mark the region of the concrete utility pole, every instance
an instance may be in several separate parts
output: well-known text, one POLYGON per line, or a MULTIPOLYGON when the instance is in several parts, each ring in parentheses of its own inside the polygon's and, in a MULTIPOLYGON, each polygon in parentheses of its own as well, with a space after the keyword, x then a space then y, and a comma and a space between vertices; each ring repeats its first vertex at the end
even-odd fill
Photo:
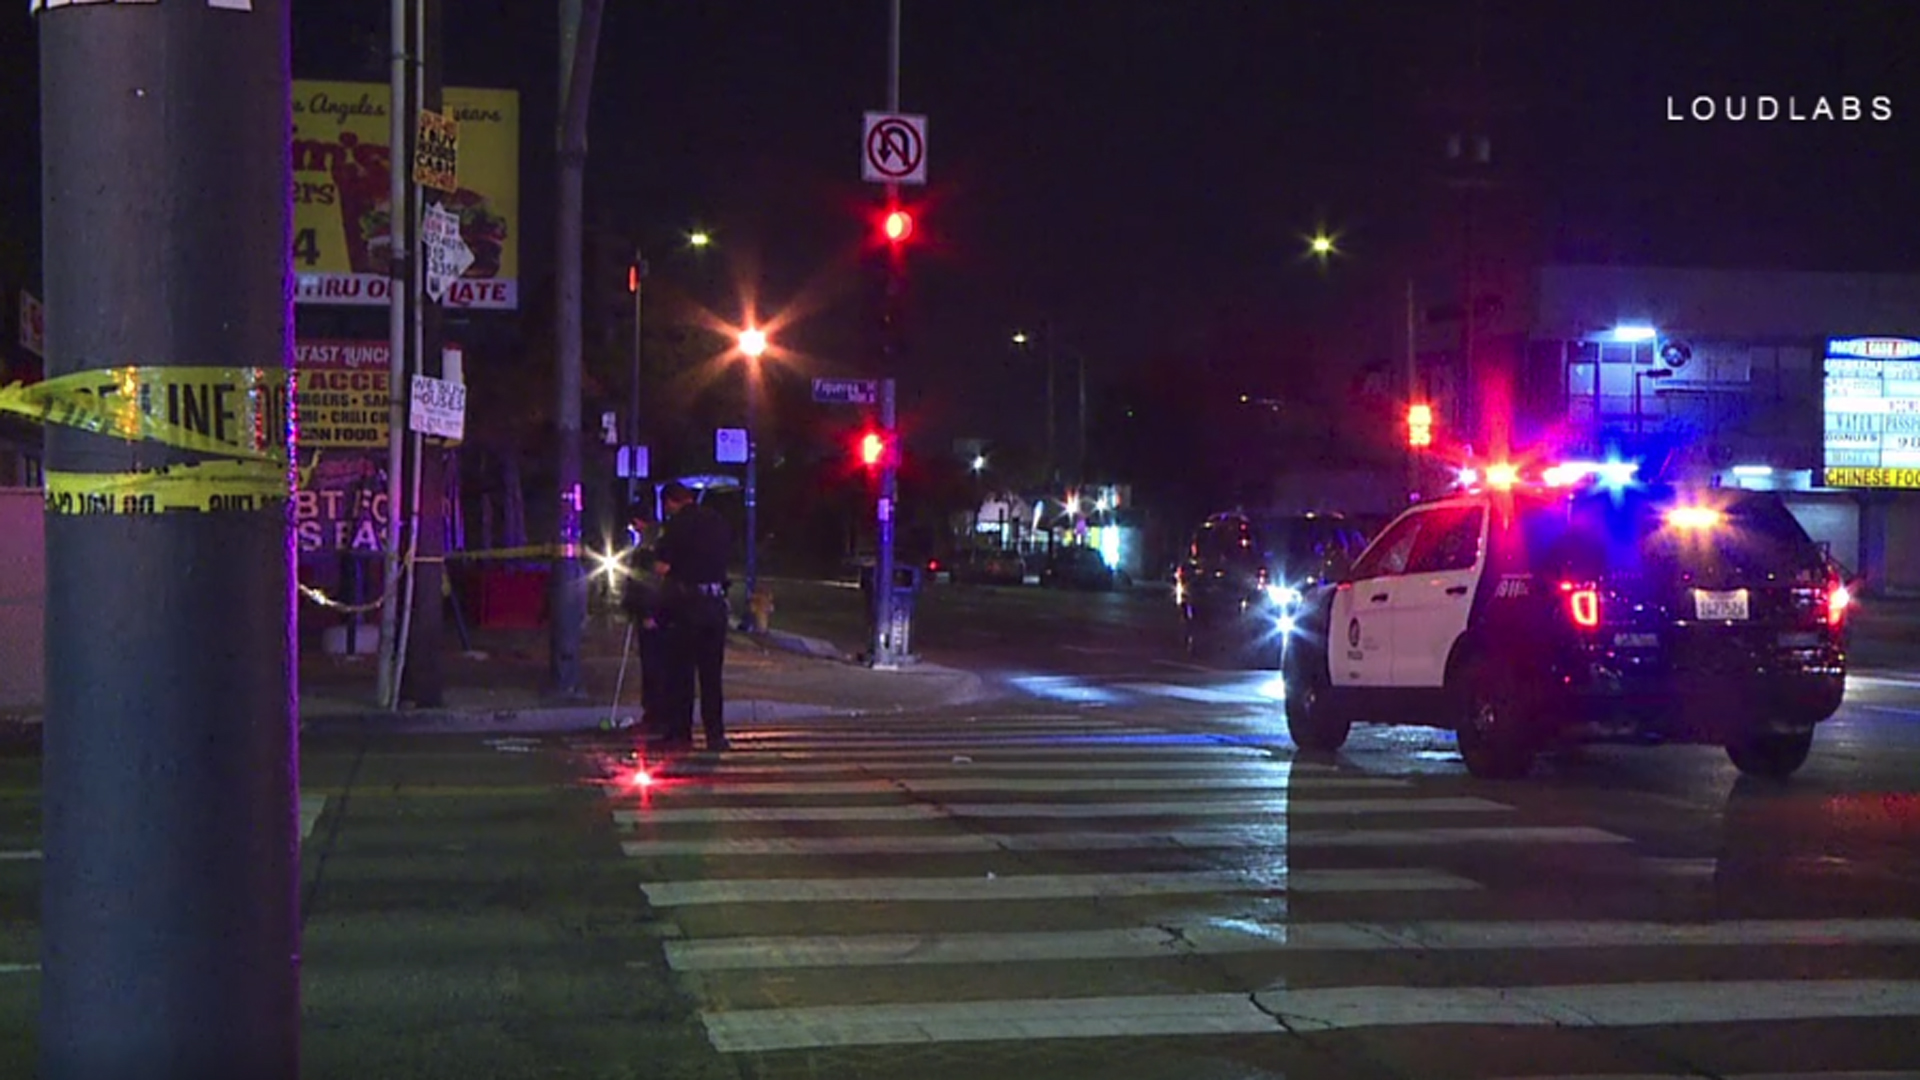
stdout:
POLYGON ((556 299, 558 550, 551 565, 549 694, 555 698, 575 700, 584 697, 581 650, 586 610, 585 581, 580 561, 583 511, 581 425, 582 369, 581 317, 582 227, 589 104, 604 0, 561 0, 561 89, 558 138, 559 179, 557 204, 556 299))
MULTIPOLYGON (((440 707, 444 698, 444 586, 446 541, 446 466, 449 450, 436 440, 415 436, 412 441, 419 476, 412 564, 408 572, 406 658, 401 681, 401 700, 419 707, 440 707)), ((415 89, 420 109, 438 112, 444 107, 442 50, 443 0, 415 0, 415 42, 420 61, 416 68, 415 89)), ((411 279, 414 292, 413 365, 421 373, 443 378, 443 307, 425 295, 424 258, 413 258, 417 268, 411 279)), ((417 185, 413 189, 417 204, 441 204, 444 196, 429 195, 417 185)), ((410 147, 417 142, 418 124, 409 124, 410 147)), ((410 386, 399 395, 410 398, 410 386)))
POLYGON ((287 467, 258 459, 289 453, 290 0, 254 0, 249 11, 175 0, 154 4, 67 5, 39 11, 48 376, 120 368, 115 394, 151 394, 146 439, 52 426, 46 431, 46 667, 38 1075, 47 1080, 179 1080, 226 1076, 296 1080, 299 1072, 299 853, 293 553, 286 522, 287 467), (226 450, 183 449, 188 429, 226 450), (170 417, 169 400, 194 404, 170 417))

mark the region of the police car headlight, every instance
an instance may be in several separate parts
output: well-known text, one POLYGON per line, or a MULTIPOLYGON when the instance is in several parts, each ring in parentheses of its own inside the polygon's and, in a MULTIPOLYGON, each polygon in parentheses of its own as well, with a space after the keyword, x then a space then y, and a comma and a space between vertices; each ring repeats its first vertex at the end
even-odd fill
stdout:
POLYGON ((1290 635, 1294 633, 1297 625, 1294 617, 1290 615, 1282 615, 1276 619, 1276 631, 1282 635, 1290 635))
POLYGON ((1299 603, 1304 599, 1301 591, 1293 587, 1281 585, 1268 585, 1265 589, 1266 595, 1269 601, 1277 606, 1288 607, 1299 603))

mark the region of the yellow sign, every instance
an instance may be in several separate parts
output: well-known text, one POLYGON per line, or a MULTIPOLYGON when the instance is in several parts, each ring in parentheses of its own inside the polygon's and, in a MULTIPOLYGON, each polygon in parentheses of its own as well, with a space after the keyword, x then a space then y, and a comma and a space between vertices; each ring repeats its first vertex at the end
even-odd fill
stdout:
POLYGON ((457 169, 459 133, 459 121, 452 116, 421 109, 418 115, 415 155, 412 175, 417 185, 452 194, 458 190, 457 169))
POLYGON ((1830 467, 1825 470, 1825 486, 1839 488, 1920 489, 1920 468, 1872 467, 1830 467))
MULTIPOLYGON (((295 80, 293 88, 293 139, 294 259, 299 302, 334 305, 386 305, 389 301, 391 171, 389 93, 385 84, 295 80)), ((517 249, 519 234, 519 97, 515 91, 448 88, 444 91, 445 115, 457 124, 458 186, 443 202, 460 217, 461 235, 476 260, 450 288, 443 303, 450 308, 513 309, 517 307, 517 249)))

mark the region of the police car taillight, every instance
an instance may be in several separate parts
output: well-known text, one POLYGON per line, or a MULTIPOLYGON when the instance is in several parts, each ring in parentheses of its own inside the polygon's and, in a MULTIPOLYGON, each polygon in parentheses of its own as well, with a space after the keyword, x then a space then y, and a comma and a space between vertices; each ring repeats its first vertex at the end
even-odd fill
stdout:
POLYGON ((1600 600, 1599 591, 1596 586, 1564 580, 1559 587, 1566 601, 1569 615, 1575 625, 1585 629, 1594 629, 1600 625, 1600 600))
POLYGON ((1826 607, 1827 621, 1830 625, 1839 626, 1843 621, 1847 610, 1851 603, 1851 594, 1844 584, 1836 582, 1831 586, 1826 598, 1826 607))

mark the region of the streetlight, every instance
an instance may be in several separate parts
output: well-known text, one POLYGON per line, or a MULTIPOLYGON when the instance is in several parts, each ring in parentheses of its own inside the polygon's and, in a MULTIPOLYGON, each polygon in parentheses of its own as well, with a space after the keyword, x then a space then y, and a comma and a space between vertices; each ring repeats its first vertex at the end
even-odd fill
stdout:
MULTIPOLYGON (((1047 322, 1039 335, 1045 350, 1046 376, 1046 446, 1047 480, 1056 479, 1055 457, 1057 412, 1055 371, 1058 348, 1052 324, 1047 322)), ((1078 410, 1076 473, 1083 474, 1086 466, 1087 416, 1086 358, 1085 352, 1073 350, 1076 363, 1078 410)), ((1033 339, 1026 331, 1015 331, 1011 338, 1014 345, 1024 347, 1033 339)), ((1076 481, 1084 480, 1084 476, 1076 475, 1076 481)))
POLYGON ((707 231, 698 229, 691 232, 687 238, 690 246, 696 248, 704 248, 710 245, 712 241, 711 235, 707 231))
POLYGON ((1323 233, 1316 235, 1310 239, 1309 246, 1311 254, 1324 258, 1337 252, 1332 238, 1323 233))
POLYGON ((746 541, 746 578, 745 593, 749 607, 747 624, 751 625, 751 606, 757 587, 757 490, 756 483, 757 463, 756 406, 760 359, 767 352, 769 344, 765 331, 749 326, 738 334, 738 350, 749 361, 745 369, 746 436, 747 440, 744 489, 746 541))
MULTIPOLYGON (((641 248, 636 245, 628 275, 628 288, 633 297, 633 334, 631 355, 630 395, 627 431, 627 447, 622 454, 628 461, 627 501, 630 507, 638 498, 639 469, 638 452, 641 434, 642 313, 644 284, 650 268, 641 248)), ((704 251, 712 242, 711 234, 698 228, 687 235, 687 242, 690 247, 704 251)))
POLYGON ((976 454, 972 459, 970 466, 971 470, 978 476, 986 466, 987 460, 985 456, 981 454, 976 454))

